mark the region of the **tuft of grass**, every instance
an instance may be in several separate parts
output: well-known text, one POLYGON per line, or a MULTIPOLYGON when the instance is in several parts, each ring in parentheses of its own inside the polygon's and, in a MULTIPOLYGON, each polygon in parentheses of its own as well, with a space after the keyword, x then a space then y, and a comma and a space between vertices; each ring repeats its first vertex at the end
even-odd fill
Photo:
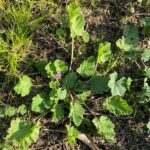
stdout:
MULTIPOLYGON (((18 64, 26 58, 30 52, 32 46, 32 39, 36 30, 38 30, 38 28, 40 28, 42 20, 52 14, 52 10, 48 13, 45 12, 44 9, 46 6, 47 2, 42 0, 38 2, 32 1, 34 0, 20 1, 11 1, 7 0, 5 1, 1 0, 0 3, 0 8, 2 12, 0 16, 1 20, 3 19, 3 27, 6 32, 0 37, 0 61, 1 59, 0 64, 1 68, 3 68, 3 72, 7 70, 8 75, 9 74, 17 75, 19 66, 18 64), (39 9, 42 9, 37 14, 34 9, 35 5, 35 4, 39 5, 39 9)), ((52 1, 47 1, 51 4, 52 4, 52 1)))

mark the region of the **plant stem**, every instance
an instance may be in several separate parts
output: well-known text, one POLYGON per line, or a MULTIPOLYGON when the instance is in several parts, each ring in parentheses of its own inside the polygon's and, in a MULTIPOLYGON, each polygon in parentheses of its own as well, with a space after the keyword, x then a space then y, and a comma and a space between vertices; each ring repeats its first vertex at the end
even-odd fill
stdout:
POLYGON ((102 74, 103 75, 105 75, 116 65, 117 61, 118 60, 115 60, 112 65, 107 69, 109 70, 105 70, 107 71, 102 74))
POLYGON ((73 64, 74 52, 74 38, 72 38, 72 44, 71 57, 70 67, 69 69, 71 72, 72 62, 73 64))

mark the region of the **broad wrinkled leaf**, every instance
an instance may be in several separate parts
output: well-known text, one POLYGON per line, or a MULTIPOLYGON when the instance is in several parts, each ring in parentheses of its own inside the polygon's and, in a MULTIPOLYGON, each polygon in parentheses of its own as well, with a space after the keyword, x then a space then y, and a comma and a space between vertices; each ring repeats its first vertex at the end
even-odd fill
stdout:
POLYGON ((79 67, 79 69, 78 67, 76 71, 83 77, 89 77, 93 75, 95 71, 95 58, 92 56, 90 57, 82 63, 81 64, 79 67))
POLYGON ((74 88, 77 81, 77 74, 75 72, 71 72, 69 73, 65 76, 64 81, 65 88, 70 90, 74 88))
POLYGON ((125 25, 123 31, 123 35, 122 39, 119 39, 116 43, 117 47, 118 47, 123 50, 125 51, 129 51, 136 47, 137 47, 139 40, 139 35, 138 37, 139 32, 137 28, 138 27, 136 27, 132 25, 125 25))
POLYGON ((42 113, 45 109, 45 105, 47 104, 45 104, 48 99, 48 97, 46 93, 42 93, 38 94, 32 98, 32 102, 31 109, 33 112, 42 113))
POLYGON ((74 126, 66 125, 67 133, 68 142, 72 147, 74 145, 77 137, 78 137, 79 133, 78 131, 74 126))
POLYGON ((73 2, 71 3, 67 6, 67 10, 69 14, 70 19, 71 18, 77 15, 77 14, 81 14, 81 10, 77 5, 77 4, 73 2))
POLYGON ((133 113, 133 110, 131 106, 129 106, 127 102, 119 96, 113 96, 108 98, 107 98, 105 102, 103 104, 103 108, 109 111, 115 115, 117 116, 130 115, 133 113))
POLYGON ((107 42, 103 42, 105 43, 100 44, 98 50, 98 54, 97 61, 100 63, 104 63, 108 61, 108 59, 109 61, 112 56, 111 53, 111 48, 110 50, 111 46, 111 43, 107 42))
POLYGON ((114 73, 110 74, 110 79, 108 83, 108 86, 111 90, 112 95, 114 96, 119 95, 119 96, 123 96, 125 92, 127 87, 126 88, 127 84, 127 81, 125 77, 121 78, 122 79, 116 80, 118 79, 118 75, 115 71, 114 73))
POLYGON ((37 140, 39 136, 40 124, 38 123, 32 126, 30 125, 32 124, 25 122, 27 121, 22 120, 19 118, 15 119, 17 120, 12 120, 11 123, 11 125, 9 129, 8 130, 8 135, 5 137, 16 146, 22 150, 27 150, 29 146, 31 146, 32 143, 37 141, 37 140))
POLYGON ((125 44, 128 45, 129 49, 127 50, 133 49, 131 48, 136 47, 139 41, 139 35, 138 37, 139 32, 137 28, 138 27, 136 27, 132 25, 125 25, 123 31, 123 35, 125 39, 125 44))
POLYGON ((52 122, 56 122, 56 123, 60 121, 64 116, 64 112, 61 105, 57 104, 50 110, 53 112, 52 118, 52 122))
POLYGON ((73 38, 77 36, 82 36, 82 35, 84 32, 85 21, 83 16, 79 14, 80 15, 77 15, 71 18, 70 21, 71 35, 72 39, 73 38))
POLYGON ((103 94, 104 92, 108 92, 109 90, 108 84, 109 78, 107 77, 96 76, 92 78, 89 83, 90 83, 91 91, 96 94, 103 94))
POLYGON ((31 78, 26 75, 24 75, 20 77, 19 80, 19 81, 14 88, 14 89, 16 93, 21 95, 23 97, 29 95, 29 93, 30 93, 33 86, 31 79, 31 78))
POLYGON ((70 27, 71 37, 74 38, 77 36, 82 36, 84 42, 86 43, 88 42, 90 37, 88 33, 86 32, 85 32, 84 28, 85 24, 85 20, 82 14, 80 9, 77 5, 77 4, 73 2, 74 3, 70 3, 67 7, 67 10, 69 14, 70 22, 70 27))
POLYGON ((95 117, 92 122, 93 122, 93 123, 97 129, 99 134, 103 136, 106 140, 110 141, 114 141, 115 139, 116 134, 114 129, 115 127, 115 126, 111 120, 107 117, 106 116, 102 116, 99 118, 95 117))
POLYGON ((73 119, 73 121, 76 126, 80 126, 80 124, 81 124, 83 119, 84 109, 85 108, 81 107, 83 106, 77 103, 73 104, 75 103, 70 103, 70 110, 69 117, 73 119))

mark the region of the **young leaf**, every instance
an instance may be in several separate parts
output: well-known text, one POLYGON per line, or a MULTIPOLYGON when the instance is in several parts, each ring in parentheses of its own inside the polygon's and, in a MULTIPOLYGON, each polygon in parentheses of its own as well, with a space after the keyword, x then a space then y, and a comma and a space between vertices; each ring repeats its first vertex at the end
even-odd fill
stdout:
POLYGON ((62 108, 63 107, 58 104, 56 104, 51 110, 53 113, 52 118, 52 122, 55 122, 56 123, 60 121, 64 116, 64 112, 62 108))
POLYGON ((53 62, 49 62, 45 67, 45 69, 47 73, 47 77, 51 78, 55 78, 54 77, 56 73, 56 69, 53 62))
POLYGON ((147 51, 146 49, 142 55, 142 58, 141 59, 145 62, 146 62, 150 60, 150 49, 147 49, 147 51))
POLYGON ((29 95, 30 92, 33 86, 31 79, 31 78, 26 75, 24 75, 20 77, 19 80, 19 81, 14 88, 14 89, 16 93, 21 95, 23 97, 29 95))
POLYGON ((75 72, 71 72, 67 74, 64 79, 64 84, 66 89, 70 90, 74 88, 77 81, 77 74, 75 72))
POLYGON ((72 147, 75 143, 75 141, 78 136, 79 132, 78 131, 74 126, 66 125, 67 132, 68 142, 72 147))
POLYGON ((73 119, 73 121, 76 126, 80 126, 80 124, 81 124, 83 119, 84 109, 85 108, 81 107, 83 106, 77 103, 74 104, 72 101, 70 104, 70 110, 69 117, 73 119))
POLYGON ((57 94, 59 99, 64 100, 66 98, 67 94, 67 93, 66 89, 63 90, 60 88, 57 89, 57 94))
POLYGON ((80 104, 84 104, 87 99, 87 97, 89 97, 91 93, 91 91, 85 91, 80 94, 75 95, 77 96, 77 99, 80 104))
POLYGON ((98 55, 97 59, 98 63, 104 63, 108 61, 108 59, 109 61, 112 56, 111 53, 111 48, 110 50, 111 46, 111 43, 107 42, 103 42, 105 43, 100 44, 98 50, 98 55))
POLYGON ((26 105, 23 104, 19 106, 18 109, 18 113, 21 113, 19 114, 24 115, 27 111, 26 105))
POLYGON ((49 84, 50 88, 53 89, 58 88, 60 85, 61 84, 57 81, 52 80, 49 84))
POLYGON ((15 107, 10 106, 6 108, 5 113, 6 116, 11 117, 15 115, 16 111, 15 107))
POLYGON ((54 61, 54 65, 56 69, 56 72, 62 72, 60 73, 64 74, 68 71, 68 67, 64 61, 58 59, 54 61))
POLYGON ((116 41, 116 45, 118 48, 122 50, 126 50, 127 49, 128 51, 128 46, 126 49, 125 40, 123 36, 122 38, 121 38, 116 41))
POLYGON ((54 78, 57 72, 59 72, 63 74, 64 74, 68 71, 68 67, 65 63, 64 61, 57 59, 53 62, 50 62, 46 65, 45 69, 47 72, 47 76, 50 78, 54 78))
POLYGON ((47 104, 45 104, 48 99, 48 95, 47 97, 46 93, 41 93, 39 94, 38 94, 32 98, 32 104, 31 108, 33 112, 42 113, 45 109, 45 105, 47 104))
POLYGON ((126 87, 129 92, 130 90, 130 88, 132 80, 129 76, 126 81, 126 87))
POLYGON ((117 80, 118 76, 119 75, 115 72, 111 74, 110 75, 110 79, 108 83, 108 86, 111 90, 112 95, 114 96, 119 95, 119 96, 123 96, 126 90, 127 86, 127 82, 125 77, 124 77, 119 80, 117 80))
POLYGON ((23 150, 29 149, 28 148, 29 146, 38 139, 39 135, 40 126, 39 122, 32 126, 31 127, 30 123, 25 122, 27 121, 22 120, 19 118, 15 119, 17 120, 13 120, 11 121, 11 125, 9 129, 8 130, 8 135, 5 137, 16 146, 23 150))
POLYGON ((102 116, 99 118, 95 117, 92 122, 93 122, 93 123, 97 129, 99 134, 103 136, 106 140, 110 141, 114 141, 115 139, 116 134, 114 129, 115 127, 115 126, 111 120, 107 117, 106 116, 102 116))
POLYGON ((119 96, 113 96, 108 98, 107 98, 105 102, 103 104, 103 108, 109 111, 115 115, 117 116, 130 115, 133 113, 133 110, 131 106, 129 106, 127 102, 119 96))
POLYGON ((95 70, 95 58, 92 56, 90 57, 82 63, 76 71, 83 77, 89 77, 93 75, 95 70))
POLYGON ((87 43, 89 42, 90 38, 90 36, 88 32, 83 32, 82 37, 84 42, 87 43))
POLYGON ((96 76, 94 77, 89 81, 91 89, 92 92, 96 94, 103 94, 104 92, 108 92, 109 90, 108 84, 109 78, 107 77, 96 76))

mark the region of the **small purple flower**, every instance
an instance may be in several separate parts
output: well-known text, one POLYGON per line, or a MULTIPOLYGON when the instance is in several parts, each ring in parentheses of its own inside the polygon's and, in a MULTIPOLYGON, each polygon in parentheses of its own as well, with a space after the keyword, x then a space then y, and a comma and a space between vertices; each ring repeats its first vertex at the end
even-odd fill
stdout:
POLYGON ((54 77, 55 80, 57 80, 61 79, 62 75, 60 71, 58 71, 54 77))

